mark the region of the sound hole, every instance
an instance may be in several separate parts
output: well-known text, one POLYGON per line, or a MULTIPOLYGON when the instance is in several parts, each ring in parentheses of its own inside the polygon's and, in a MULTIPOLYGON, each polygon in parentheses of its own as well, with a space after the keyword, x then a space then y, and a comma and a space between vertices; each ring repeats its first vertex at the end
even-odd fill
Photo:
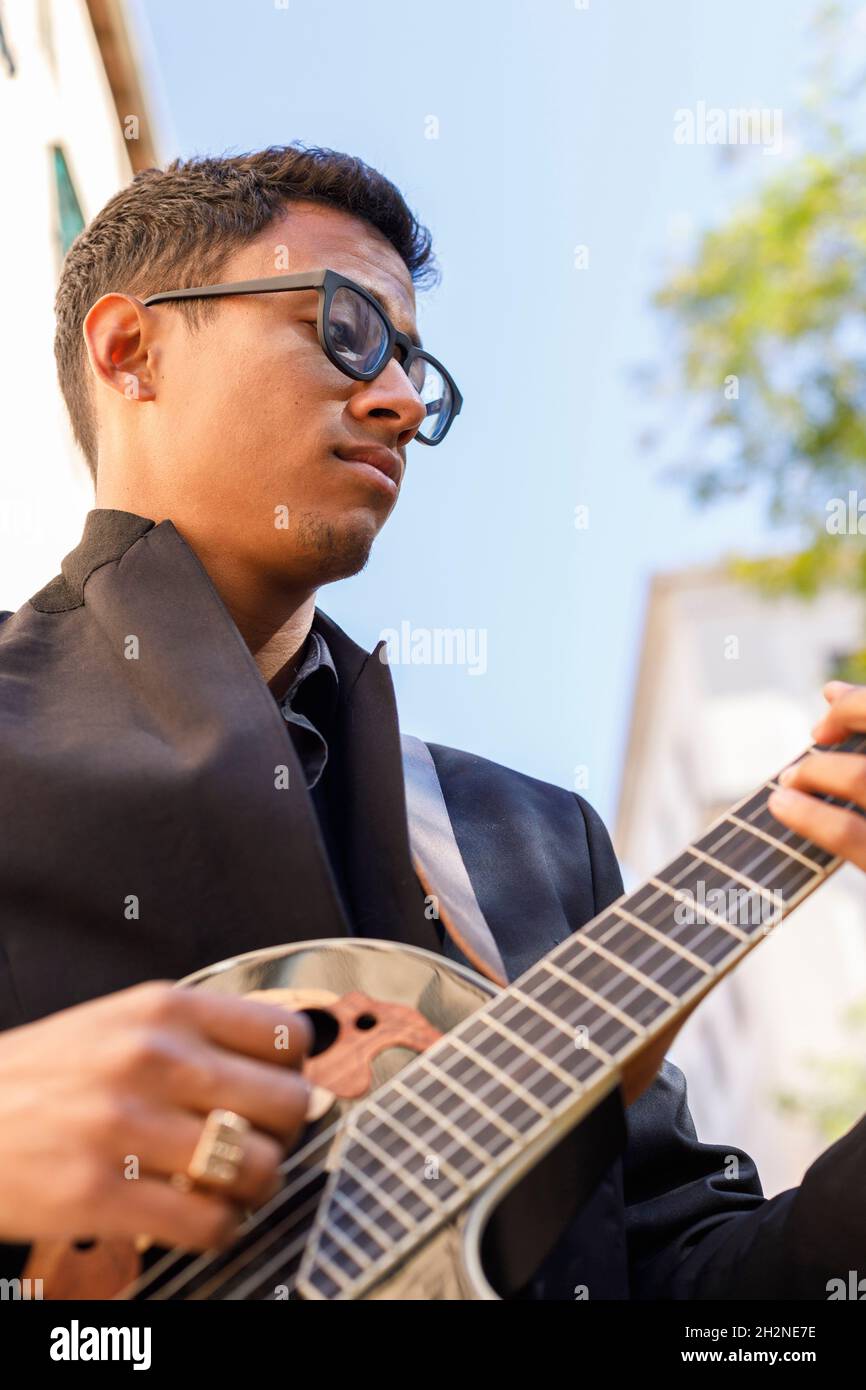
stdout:
POLYGON ((317 1056, 330 1048, 338 1036, 339 1026, 337 1019, 327 1010, 314 1008, 310 1008, 299 1011, 306 1015, 312 1024, 314 1035, 312 1045, 308 1056, 317 1056))

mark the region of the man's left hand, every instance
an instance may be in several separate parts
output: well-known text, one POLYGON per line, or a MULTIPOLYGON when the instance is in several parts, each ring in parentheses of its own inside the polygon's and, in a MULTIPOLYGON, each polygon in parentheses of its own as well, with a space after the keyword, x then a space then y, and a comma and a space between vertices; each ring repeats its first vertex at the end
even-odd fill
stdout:
MULTIPOLYGON (((783 824, 812 842, 866 870, 866 818, 854 810, 830 805, 809 793, 827 794, 866 810, 866 754, 829 751, 810 753, 782 773, 778 780, 785 790, 773 792, 768 801, 769 811, 783 824)), ((812 730, 814 741, 825 745, 837 743, 857 733, 866 733, 866 687, 832 680, 822 690, 830 707, 812 730)))

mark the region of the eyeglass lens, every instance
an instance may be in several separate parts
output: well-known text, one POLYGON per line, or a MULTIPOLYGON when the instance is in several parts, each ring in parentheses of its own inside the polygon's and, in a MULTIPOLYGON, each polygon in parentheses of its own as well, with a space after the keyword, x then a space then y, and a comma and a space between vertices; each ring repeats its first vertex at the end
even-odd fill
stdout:
MULTIPOLYGON (((340 285, 331 298, 328 320, 330 342, 333 352, 354 369, 366 373, 375 371, 383 365, 388 343, 388 331, 384 320, 369 300, 348 287, 340 285)), ((439 371, 424 358, 416 357, 410 364, 408 375, 427 410, 427 419, 418 433, 435 443, 447 425, 453 402, 449 384, 439 371)))

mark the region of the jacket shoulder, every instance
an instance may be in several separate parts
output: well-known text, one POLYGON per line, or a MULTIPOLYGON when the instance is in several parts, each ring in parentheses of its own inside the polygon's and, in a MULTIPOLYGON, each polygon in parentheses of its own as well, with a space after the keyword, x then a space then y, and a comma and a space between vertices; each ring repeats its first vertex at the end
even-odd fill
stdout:
POLYGON ((578 793, 467 751, 429 742, 428 746, 443 784, 447 781, 449 789, 458 788, 462 782, 469 787, 501 792, 524 798, 530 809, 572 815, 578 812, 586 823, 587 833, 607 835, 602 819, 590 803, 578 793))
MULTIPOLYGON (((594 911, 600 911, 623 892, 619 868, 608 831, 595 808, 580 794, 469 752, 434 743, 428 743, 450 812, 464 824, 483 819, 487 831, 516 831, 525 850, 528 841, 534 842, 555 875, 574 885, 588 870, 594 911), (583 862, 575 847, 583 842, 587 859, 583 862)), ((577 926, 591 914, 581 910, 577 926)))

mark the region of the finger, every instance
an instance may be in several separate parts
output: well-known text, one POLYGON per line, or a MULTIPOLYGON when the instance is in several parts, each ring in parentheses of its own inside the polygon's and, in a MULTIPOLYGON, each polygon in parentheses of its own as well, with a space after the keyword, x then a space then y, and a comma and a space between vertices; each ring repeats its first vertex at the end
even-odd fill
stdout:
POLYGON ((866 688, 859 686, 851 686, 836 697, 830 707, 814 727, 812 731, 813 738, 822 743, 831 743, 839 741, 849 734, 866 731, 866 688))
POLYGON ((180 1107, 204 1114, 217 1107, 236 1111, 258 1129, 274 1136, 287 1146, 295 1139, 304 1123, 312 1084, 295 1070, 275 1071, 272 1067, 214 1048, 208 1047, 170 1071, 165 1078, 170 1100, 180 1107))
POLYGON ((306 1016, 279 1005, 244 999, 240 996, 210 994, 203 990, 183 987, 173 992, 180 1001, 182 1010, 196 1028, 213 1042, 232 1051, 290 1067, 300 1067, 313 1042, 312 1024, 306 1016))
POLYGON ((866 822, 857 812, 835 807, 807 794, 786 789, 771 794, 767 804, 771 813, 785 825, 826 850, 866 869, 866 822))
POLYGON ((235 1237, 243 1215, 239 1207, 226 1197, 194 1189, 188 1192, 180 1192, 168 1183, 156 1178, 146 1177, 134 1182, 119 1181, 104 1196, 99 1226, 111 1234, 133 1238, 145 1235, 156 1244, 200 1251, 225 1248, 235 1237))
MULTIPOLYGON (((187 1173, 194 1154, 202 1135, 203 1123, 201 1117, 185 1111, 167 1111, 141 1107, 122 1138, 125 1166, 132 1155, 138 1158, 141 1172, 148 1175, 167 1176, 187 1173)), ((229 1187, 218 1189, 234 1200, 263 1201, 279 1186, 279 1166, 284 1156, 284 1146, 272 1137, 252 1129, 236 1139, 243 1153, 236 1177, 229 1187)))
POLYGON ((832 680, 825 683, 822 689, 822 693, 827 701, 832 703, 848 690, 857 688, 853 683, 840 680, 832 680))
POLYGON ((826 753, 810 753, 780 774, 778 780, 780 785, 805 792, 818 792, 836 797, 842 801, 852 801, 861 806, 866 806, 866 757, 853 753, 830 752, 826 753))

